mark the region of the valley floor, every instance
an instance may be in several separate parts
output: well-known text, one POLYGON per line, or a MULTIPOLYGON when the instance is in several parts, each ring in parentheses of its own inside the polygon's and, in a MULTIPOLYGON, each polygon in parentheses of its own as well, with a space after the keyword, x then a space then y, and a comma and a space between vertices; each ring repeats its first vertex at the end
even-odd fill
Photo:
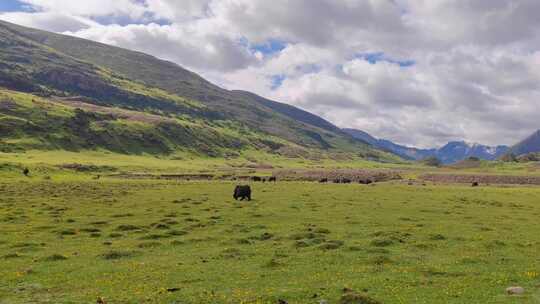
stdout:
POLYGON ((390 182, 367 186, 356 184, 324 184, 301 182, 253 183, 253 202, 237 202, 232 199, 233 182, 188 182, 157 180, 125 180, 106 178, 96 180, 86 177, 63 179, 0 179, 0 303, 95 303, 98 296, 110 303, 277 303, 280 299, 292 303, 317 303, 322 299, 338 304, 345 287, 385 303, 537 303, 540 299, 540 225, 540 187, 478 187, 447 185, 427 185, 390 182), (504 289, 515 285, 523 286, 527 292, 522 296, 507 296, 504 289))

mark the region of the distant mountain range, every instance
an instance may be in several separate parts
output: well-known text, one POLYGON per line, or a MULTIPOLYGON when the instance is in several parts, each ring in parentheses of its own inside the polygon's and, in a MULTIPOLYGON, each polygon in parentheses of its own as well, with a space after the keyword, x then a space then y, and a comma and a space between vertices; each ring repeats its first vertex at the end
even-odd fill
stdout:
MULTIPOLYGON (((504 145, 492 147, 475 143, 471 144, 464 141, 453 141, 440 148, 426 149, 422 149, 400 145, 384 139, 378 139, 363 131, 352 129, 344 129, 345 132, 358 139, 362 140, 376 148, 393 153, 409 160, 421 160, 430 157, 437 157, 443 164, 451 164, 471 157, 475 157, 486 160, 495 160, 510 151, 510 147, 504 145)), ((538 143, 540 143, 540 134, 538 134, 538 143)))

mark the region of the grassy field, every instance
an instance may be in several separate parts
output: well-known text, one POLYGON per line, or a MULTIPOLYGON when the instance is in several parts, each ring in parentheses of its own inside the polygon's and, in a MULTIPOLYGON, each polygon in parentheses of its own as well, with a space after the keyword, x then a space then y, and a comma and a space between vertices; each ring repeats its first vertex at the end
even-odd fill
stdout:
POLYGON ((318 303, 323 299, 331 303, 371 303, 341 299, 345 287, 384 303, 540 303, 540 228, 538 224, 540 189, 532 187, 484 187, 407 185, 399 182, 378 184, 374 186, 279 182, 275 184, 252 184, 254 201, 236 203, 231 197, 234 184, 227 182, 130 181, 105 178, 96 181, 87 176, 76 178, 28 178, 0 178, 0 303, 94 303, 101 296, 109 303, 277 303, 280 299, 292 303, 318 303), (524 296, 509 296, 504 293, 507 286, 521 285, 527 290, 524 296))

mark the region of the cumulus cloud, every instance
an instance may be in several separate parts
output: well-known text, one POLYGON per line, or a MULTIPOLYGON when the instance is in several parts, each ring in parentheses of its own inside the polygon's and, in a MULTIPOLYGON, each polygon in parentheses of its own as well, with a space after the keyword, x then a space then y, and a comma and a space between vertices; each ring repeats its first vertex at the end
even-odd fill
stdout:
POLYGON ((82 1, 60 0, 21 0, 19 1, 29 5, 38 11, 61 13, 90 17, 117 15, 127 15, 135 18, 143 16, 146 10, 144 5, 139 2, 130 0, 102 0, 82 1))
POLYGON ((25 26, 42 29, 54 32, 63 32, 72 30, 76 31, 98 26, 100 24, 89 19, 68 14, 53 12, 36 12, 32 13, 26 12, 11 12, 9 13, 0 14, 0 19, 10 22, 19 24, 25 26))
POLYGON ((494 144, 512 144, 540 127, 537 117, 540 95, 540 20, 536 16, 540 3, 536 0, 521 0, 466 1, 456 0, 424 1, 400 0, 273 0, 124 0, 114 1, 22 0, 33 9, 28 12, 0 13, 0 18, 8 21, 68 34, 145 52, 180 64, 227 88, 253 91, 267 97, 295 105, 325 117, 339 126, 363 129, 376 136, 423 147, 443 144, 450 140, 463 140, 494 144))

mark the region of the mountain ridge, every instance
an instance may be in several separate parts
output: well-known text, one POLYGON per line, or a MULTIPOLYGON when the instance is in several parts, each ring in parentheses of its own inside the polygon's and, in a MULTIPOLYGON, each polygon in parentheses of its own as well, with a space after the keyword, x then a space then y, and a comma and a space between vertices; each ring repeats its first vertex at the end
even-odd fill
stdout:
MULTIPOLYGON (((347 153, 353 156, 398 160, 389 154, 378 150, 354 138, 329 122, 315 115, 289 105, 266 99, 250 92, 225 90, 207 81, 198 75, 175 64, 149 55, 78 38, 28 28, 0 21, 0 87, 4 88, 3 95, 17 105, 26 104, 31 98, 57 106, 55 100, 59 98, 71 99, 72 105, 90 104, 83 111, 90 112, 84 115, 71 109, 72 118, 78 115, 89 121, 91 127, 98 131, 100 125, 119 125, 121 119, 113 115, 111 119, 98 121, 91 107, 119 108, 128 111, 136 111, 175 120, 174 123, 151 119, 153 126, 146 126, 145 136, 159 139, 169 152, 177 148, 206 146, 201 150, 208 151, 224 148, 232 150, 241 148, 260 149, 274 153, 290 151, 284 155, 305 155, 307 150, 316 151, 316 154, 347 153), (228 138, 226 148, 210 141, 200 142, 196 134, 206 127, 220 138, 228 138), (189 133, 193 142, 179 141, 170 136, 185 136, 189 133), (18 91, 31 95, 17 95, 18 91), (188 124, 195 129, 185 128, 188 124)), ((5 111, 0 111, 11 124, 18 118, 36 126, 38 121, 18 111, 5 111)), ((56 131, 67 137, 78 137, 69 128, 59 127, 56 131)), ((124 120, 134 129, 149 121, 124 120)), ((51 139, 41 130, 37 136, 41 142, 48 144, 51 139)), ((104 132, 91 136, 103 143, 104 132)), ((47 123, 43 110, 39 123, 47 123)), ((14 129, 13 125, 7 123, 2 127, 14 129)), ((131 137, 136 138, 136 132, 129 132, 131 137)), ((12 138, 8 142, 18 141, 12 138)))

